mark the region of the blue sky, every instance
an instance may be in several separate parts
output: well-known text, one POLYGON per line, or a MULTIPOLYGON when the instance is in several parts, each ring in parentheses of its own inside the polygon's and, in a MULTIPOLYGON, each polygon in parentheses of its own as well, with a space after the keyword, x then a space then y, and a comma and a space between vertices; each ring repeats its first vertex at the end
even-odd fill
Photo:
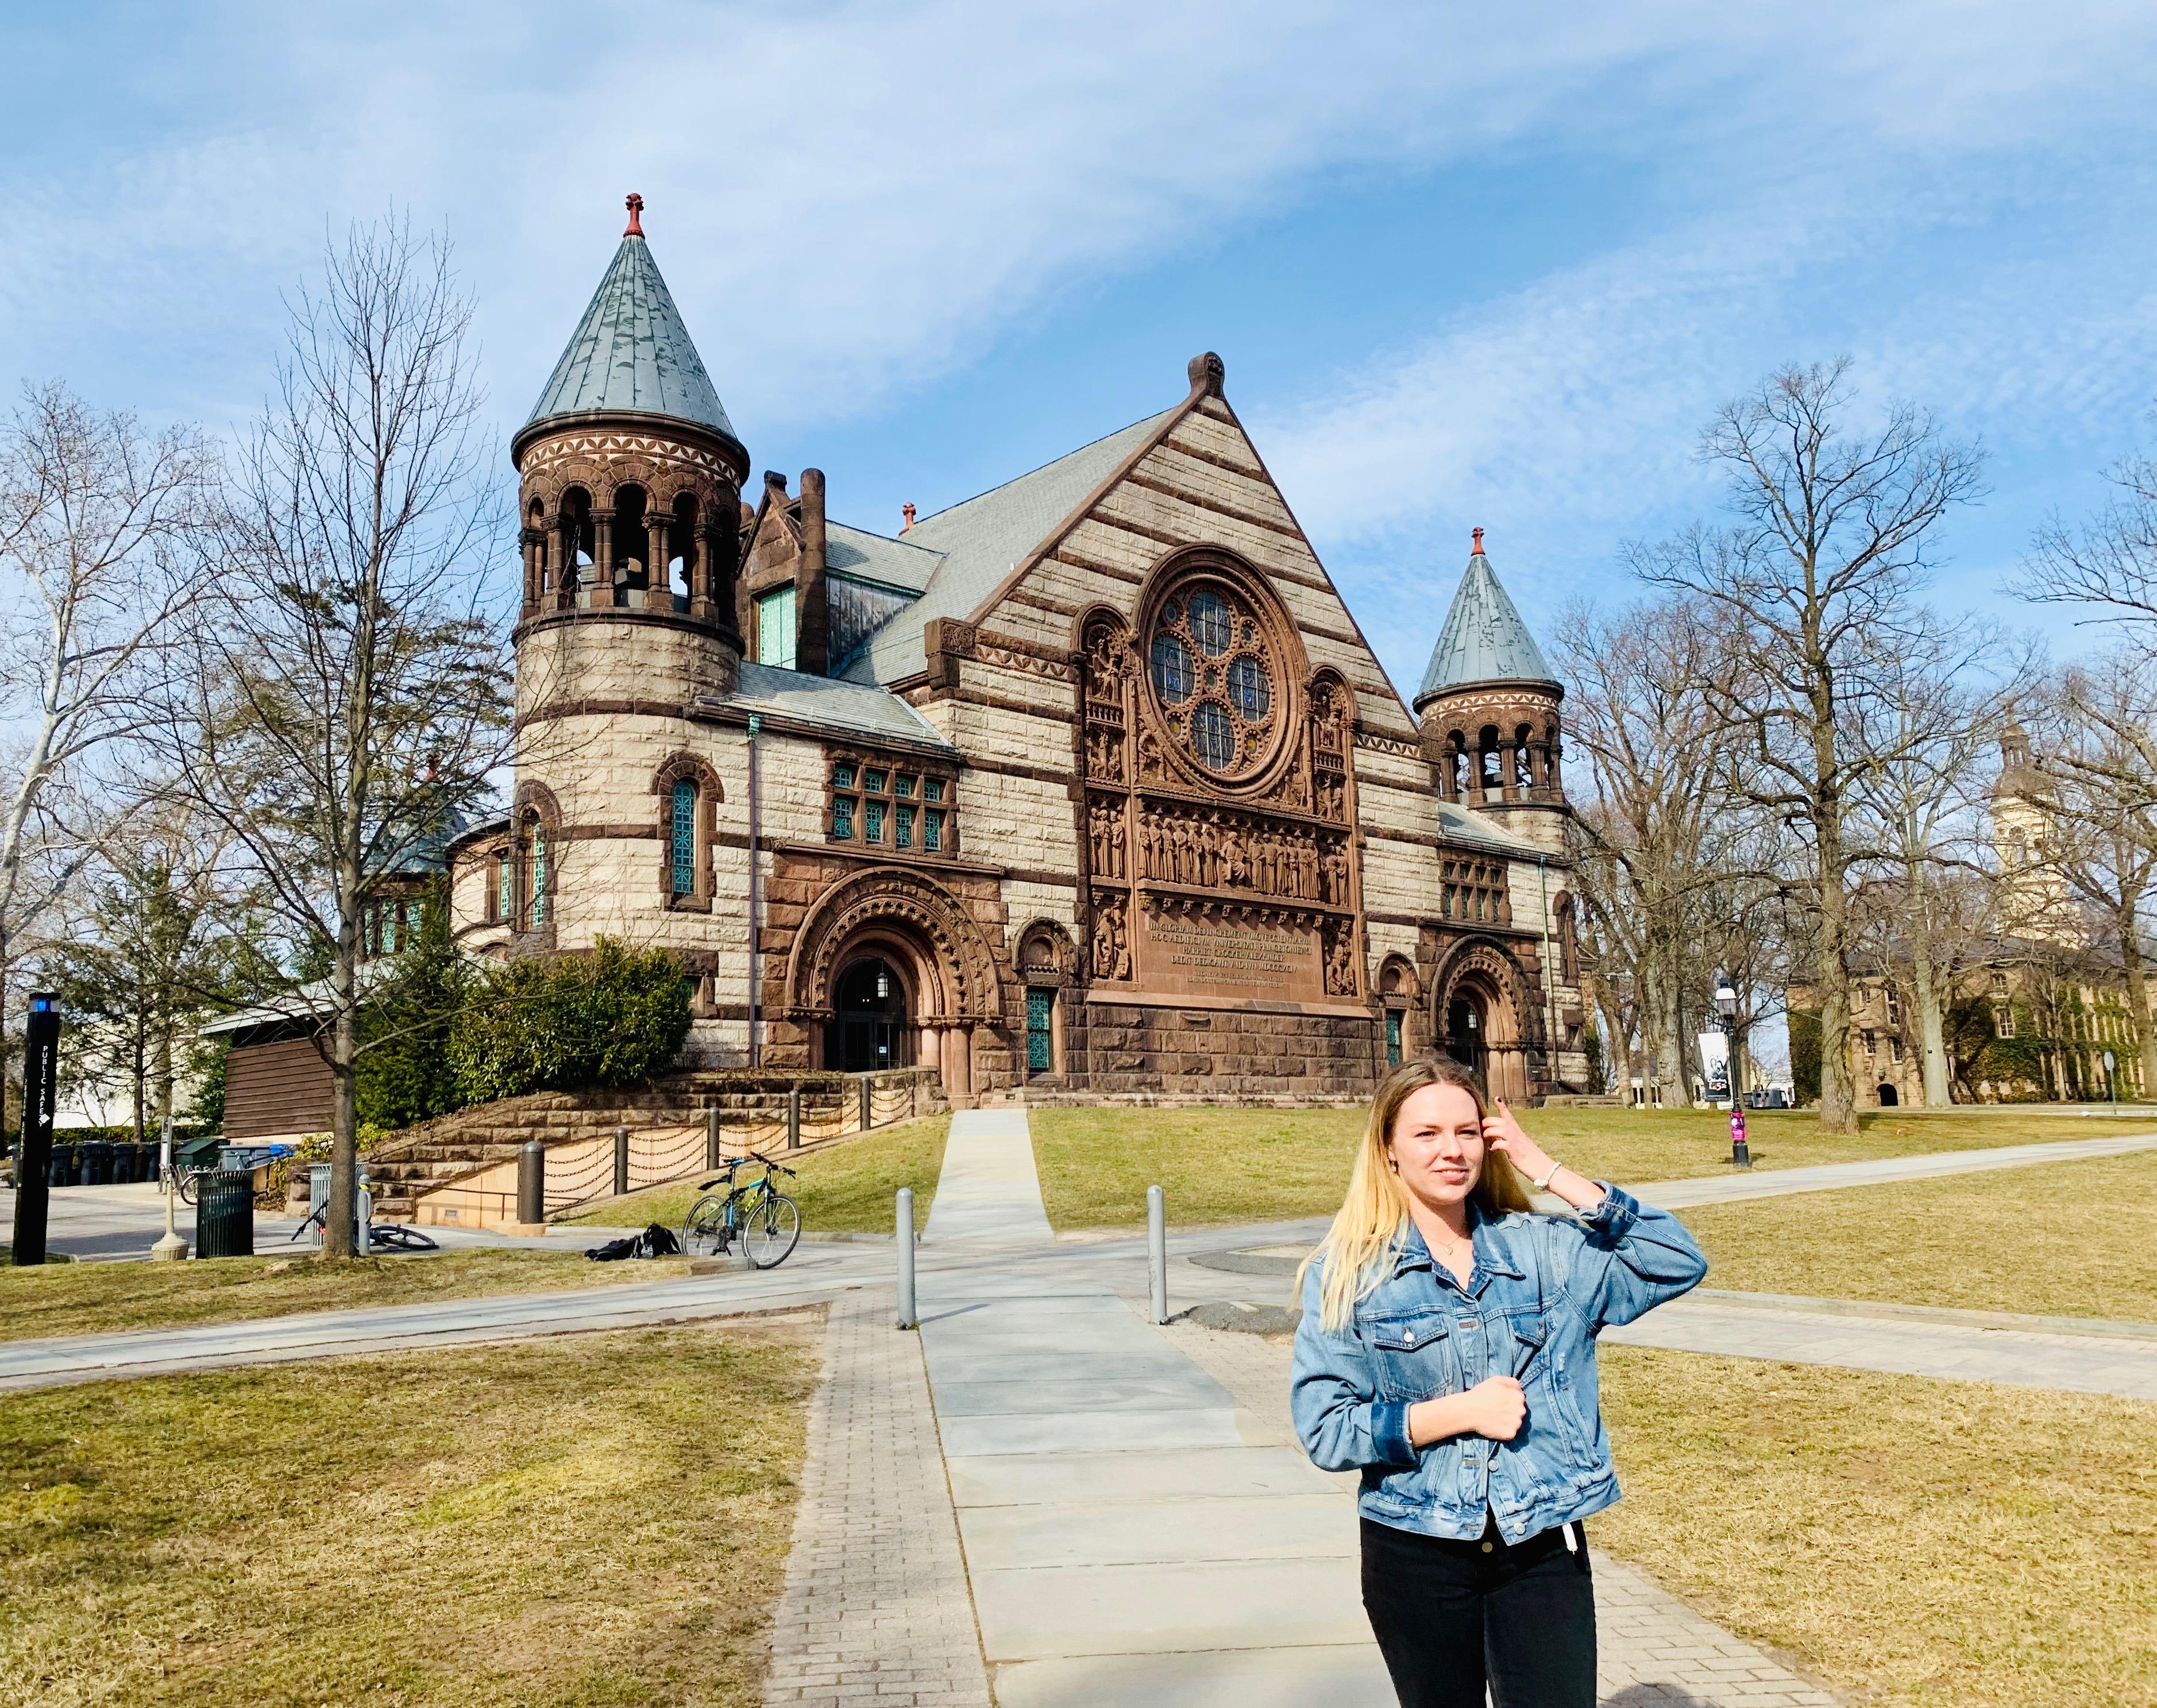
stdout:
POLYGON ((0 51, 17 74, 0 126, 0 381, 62 377, 96 402, 228 428, 263 395, 287 291, 312 263, 325 228, 397 203, 450 233, 479 305, 486 379, 503 435, 523 417, 614 248, 625 191, 642 193, 654 250, 758 468, 824 467, 839 517, 891 532, 904 501, 930 512, 1175 401, 1195 351, 1220 351, 1233 401, 1398 682, 1412 688, 1476 525, 1532 623, 1581 591, 1624 598, 1619 547, 1709 509, 1715 491, 1690 451, 1712 408, 1782 361, 1851 354, 1865 404, 1914 396, 1991 449, 1990 496, 1954 522, 1938 598, 2039 621, 1997 591, 2042 518, 2093 506, 2105 464, 2150 437, 2157 383, 2157 8, 2143 4, 1842 3, 1763 8, 1670 0, 1619 5, 1089 4, 437 4, 356 6, 90 4, 0 15, 0 51))

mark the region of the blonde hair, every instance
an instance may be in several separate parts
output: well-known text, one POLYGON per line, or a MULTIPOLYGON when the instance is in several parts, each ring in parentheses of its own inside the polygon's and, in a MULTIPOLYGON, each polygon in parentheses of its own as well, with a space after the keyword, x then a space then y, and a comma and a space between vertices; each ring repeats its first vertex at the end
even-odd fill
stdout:
MULTIPOLYGON (((1403 1243, 1410 1224, 1410 1196, 1392 1164, 1391 1145, 1402 1107, 1413 1093, 1433 1085, 1455 1086, 1469 1093, 1480 1118, 1490 1108, 1480 1076, 1449 1057, 1431 1057, 1401 1064, 1391 1071, 1377 1088, 1362 1138, 1358 1145, 1344 1203, 1325 1237, 1297 1271, 1298 1297, 1311 1265, 1322 1264, 1321 1321, 1327 1332, 1344 1333, 1352 1319, 1355 1303, 1377 1286, 1403 1243)), ((1470 1198, 1486 1219, 1531 1207, 1527 1188, 1503 1152, 1487 1150, 1470 1198)))

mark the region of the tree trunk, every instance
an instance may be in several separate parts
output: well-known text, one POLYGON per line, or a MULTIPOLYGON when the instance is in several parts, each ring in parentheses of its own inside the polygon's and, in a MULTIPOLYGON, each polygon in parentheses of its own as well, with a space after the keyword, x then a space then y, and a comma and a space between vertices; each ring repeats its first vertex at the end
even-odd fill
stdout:
POLYGON ((356 1025, 358 936, 356 885, 348 882, 339 887, 356 901, 342 908, 331 980, 334 1009, 329 1063, 332 1077, 332 1106, 331 1171, 323 1248, 326 1258, 341 1258, 356 1256, 353 1232, 357 1208, 356 1025))
POLYGON ((1855 1134, 1859 1129, 1851 1047, 1851 1012, 1846 955, 1847 913, 1842 863, 1823 831, 1819 862, 1820 890, 1820 931, 1816 970, 1820 1003, 1821 1069, 1820 1126, 1826 1131, 1855 1134))
POLYGON ((1680 1031, 1679 995, 1669 969, 1659 966, 1655 970, 1651 985, 1655 1029, 1655 1083, 1663 1108, 1688 1108, 1691 1101, 1686 1083, 1682 1041, 1680 1031))
POLYGON ((2123 897, 2118 917, 2124 983, 2138 1048, 2140 1072, 2140 1096, 2145 1099, 2157 1097, 2157 1026, 2152 1024, 2145 973, 2138 932, 2142 891, 2139 887, 2123 897))
POLYGON ((1935 970, 1921 933, 1918 935, 1912 957, 1912 1005, 1918 1028, 1924 1103, 1928 1108, 1946 1107, 1952 1102, 1942 1009, 1937 988, 1935 970))

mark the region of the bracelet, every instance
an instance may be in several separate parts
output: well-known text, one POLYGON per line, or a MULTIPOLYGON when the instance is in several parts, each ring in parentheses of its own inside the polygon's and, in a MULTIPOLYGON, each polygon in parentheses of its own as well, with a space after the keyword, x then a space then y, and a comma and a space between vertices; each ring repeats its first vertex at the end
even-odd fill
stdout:
POLYGON ((1550 1169, 1540 1180, 1532 1180, 1530 1184, 1536 1191, 1547 1191, 1557 1172, 1561 1171, 1564 1165, 1554 1162, 1550 1169))

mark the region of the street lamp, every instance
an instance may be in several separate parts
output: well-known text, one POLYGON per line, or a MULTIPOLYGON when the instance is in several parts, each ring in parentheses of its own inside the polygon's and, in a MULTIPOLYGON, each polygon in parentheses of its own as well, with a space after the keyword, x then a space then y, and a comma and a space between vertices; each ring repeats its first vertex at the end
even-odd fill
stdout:
POLYGON ((1719 980, 1713 996, 1713 1007, 1718 1022, 1726 1037, 1725 1083, 1730 1098, 1732 1147, 1732 1160, 1734 1166, 1748 1170, 1751 1166, 1745 1117, 1737 1085, 1735 1041, 1737 1006, 1737 994, 1727 979, 1719 980))

